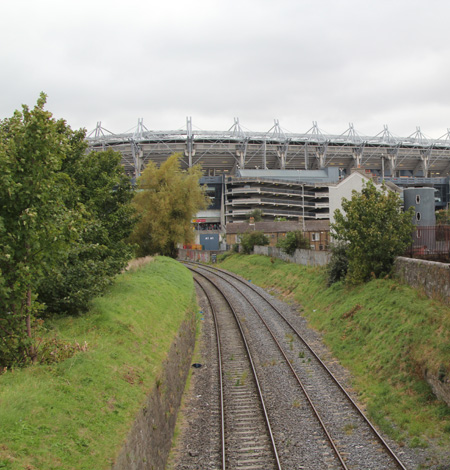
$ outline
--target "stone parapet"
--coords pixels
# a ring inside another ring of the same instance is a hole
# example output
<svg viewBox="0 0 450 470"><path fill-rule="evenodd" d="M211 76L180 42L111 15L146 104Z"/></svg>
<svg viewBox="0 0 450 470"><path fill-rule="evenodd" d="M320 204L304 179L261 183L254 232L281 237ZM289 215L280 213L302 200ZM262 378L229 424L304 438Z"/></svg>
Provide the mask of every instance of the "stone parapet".
<svg viewBox="0 0 450 470"><path fill-rule="evenodd" d="M399 257L395 259L394 270L394 275L403 282L408 284L415 288L422 289L430 297L437 298L450 306L450 264L411 258Z"/></svg>

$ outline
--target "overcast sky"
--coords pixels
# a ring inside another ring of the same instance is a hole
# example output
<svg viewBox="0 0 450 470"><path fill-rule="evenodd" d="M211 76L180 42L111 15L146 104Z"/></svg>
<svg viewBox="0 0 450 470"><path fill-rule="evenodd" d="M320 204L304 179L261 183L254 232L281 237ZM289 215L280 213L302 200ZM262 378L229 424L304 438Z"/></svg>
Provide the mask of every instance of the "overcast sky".
<svg viewBox="0 0 450 470"><path fill-rule="evenodd" d="M149 130L185 129L187 116L192 116L193 129L228 130L237 116L243 128L253 131L269 131L277 118L285 131L299 133L308 131L315 120L323 133L342 134L352 122L356 131L363 135L376 135L387 125L393 135L405 137L411 135L419 125L426 136L440 138L450 126L450 2L446 0L358 0L127 0L3 0L0 5L0 119L8 117L23 104L34 105L41 91L48 95L47 108L58 118L64 118L72 128L94 129L98 121L114 134L133 130L141 117Z"/></svg>

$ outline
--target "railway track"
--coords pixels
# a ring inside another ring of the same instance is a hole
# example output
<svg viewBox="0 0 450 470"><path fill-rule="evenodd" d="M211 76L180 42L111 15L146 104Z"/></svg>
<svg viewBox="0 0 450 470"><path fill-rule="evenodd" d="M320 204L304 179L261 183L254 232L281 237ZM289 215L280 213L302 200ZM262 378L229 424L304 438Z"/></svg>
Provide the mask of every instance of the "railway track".
<svg viewBox="0 0 450 470"><path fill-rule="evenodd" d="M229 468L256 469L267 470L272 469L281 470L277 452L270 424L252 358L236 313L224 294L204 277L203 280L195 279L208 299L213 314L217 341L220 390L221 444L221 463L223 469Z"/></svg>
<svg viewBox="0 0 450 470"><path fill-rule="evenodd" d="M273 437L279 448L280 468L337 469L407 469L367 419L345 390L295 327L283 313L272 298L259 289L231 273L202 265L186 263L198 278L209 279L214 287L221 290L223 295L232 299L230 303L240 322L255 363L267 407L267 413L273 424ZM225 324L218 329L228 333L226 343L230 344L232 333L230 327ZM229 371L221 375L236 381L240 378ZM230 346L227 355L232 354L234 346ZM222 468L238 468L234 464ZM222 315L222 307L217 322ZM260 468L273 468L267 465Z"/></svg>

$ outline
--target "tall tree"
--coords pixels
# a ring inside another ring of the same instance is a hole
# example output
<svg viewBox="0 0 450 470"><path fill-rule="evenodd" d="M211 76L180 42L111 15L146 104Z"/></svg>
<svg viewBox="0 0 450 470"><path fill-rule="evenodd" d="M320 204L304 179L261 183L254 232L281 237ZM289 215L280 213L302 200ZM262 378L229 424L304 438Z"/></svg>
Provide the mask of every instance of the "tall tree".
<svg viewBox="0 0 450 470"><path fill-rule="evenodd" d="M66 201L66 206L70 209L76 209L83 214L83 227L77 240L72 243L66 252L66 257L59 263L46 270L39 286L39 298L47 305L49 313L66 313L75 314L87 310L90 300L104 291L105 287L111 283L116 275L122 271L133 254L133 247L124 241L131 233L135 223L135 211L131 204L134 193L130 179L125 173L121 163L121 154L110 150L85 154L86 144L75 136L71 142L71 150L63 163L62 170L71 177L70 193Z"/></svg>
<svg viewBox="0 0 450 470"><path fill-rule="evenodd" d="M360 193L354 191L350 200L343 198L342 203L343 213L338 208L335 212L335 222L332 226L333 236L336 240L345 242L348 261L348 268L346 280L352 283L358 283L366 281L372 276L379 277L390 273L396 256L401 255L412 240L413 222L413 208L406 212L401 211L402 202L399 195L383 186L379 191L370 180L363 188Z"/></svg>
<svg viewBox="0 0 450 470"><path fill-rule="evenodd" d="M207 208L210 202L203 187L198 183L202 175L200 166L194 166L183 172L180 163L181 154L173 154L158 168L153 162L149 162L138 182L138 190L134 199L134 204L140 216L140 220L129 240L139 245L138 255L158 254L175 257L177 253L177 244L191 242L193 238L192 217L200 210Z"/></svg>
<svg viewBox="0 0 450 470"><path fill-rule="evenodd" d="M16 111L12 118L4 120L0 123L0 268L2 279L0 286L0 355L7 361L22 361L25 356L34 361L36 357L33 334L37 313L42 307L36 299L36 287L45 268L58 261L71 239L76 238L79 218L75 211L67 210L64 203L67 196L69 177L60 171L64 157L69 148L65 122L61 120L54 120L49 112L44 109L46 96L42 93L33 110L24 105L22 112Z"/></svg>
<svg viewBox="0 0 450 470"><path fill-rule="evenodd" d="M0 121L0 365L21 364L37 359L35 332L43 322L45 308L52 313L77 313L86 309L90 299L101 292L123 268L132 255L132 249L124 240L131 232L134 225L134 210L130 203L134 193L129 180L120 164L120 154L110 151L86 154L85 130L72 131L63 120L56 120L44 108L46 96L42 93L34 109L23 106L22 112L16 111L12 118Z"/></svg>

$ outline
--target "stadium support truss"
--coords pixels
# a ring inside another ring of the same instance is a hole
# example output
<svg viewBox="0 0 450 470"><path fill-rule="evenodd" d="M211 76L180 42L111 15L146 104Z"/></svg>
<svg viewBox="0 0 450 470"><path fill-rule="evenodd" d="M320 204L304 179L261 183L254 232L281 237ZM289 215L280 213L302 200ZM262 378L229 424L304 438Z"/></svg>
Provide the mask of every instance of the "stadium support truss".
<svg viewBox="0 0 450 470"><path fill-rule="evenodd" d="M424 177L447 176L450 171L450 128L440 139L431 139L423 135L419 127L408 137L397 137L391 134L386 125L380 133L372 137L359 135L351 123L346 131L338 135L327 135L320 130L316 121L306 133L287 133L281 128L278 120L274 121L273 127L266 132L253 132L243 129L237 117L228 131L207 131L193 129L191 118L187 118L185 129L162 131L148 130L140 118L134 131L130 133L115 134L103 128L100 122L87 138L91 150L113 149L122 153L124 166L129 174L138 176L149 160L159 164L175 153L182 153L182 166L187 168L200 163L206 176L233 175L236 169L283 169L290 170L319 169L330 166L340 167L344 174L350 174L351 168L358 167L382 176L420 176Z"/></svg>

